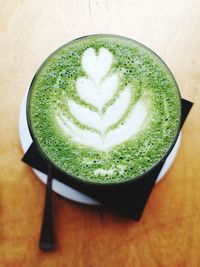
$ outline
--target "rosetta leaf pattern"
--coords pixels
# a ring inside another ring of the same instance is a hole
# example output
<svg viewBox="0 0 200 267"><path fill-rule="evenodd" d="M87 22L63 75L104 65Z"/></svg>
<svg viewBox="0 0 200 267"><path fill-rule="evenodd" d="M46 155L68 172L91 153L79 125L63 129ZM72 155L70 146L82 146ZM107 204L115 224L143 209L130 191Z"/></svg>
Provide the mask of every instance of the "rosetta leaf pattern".
<svg viewBox="0 0 200 267"><path fill-rule="evenodd" d="M130 85L126 85L124 89L119 91L120 78L117 72L110 74L113 58L112 52L105 48L101 48L97 55L93 48L88 48L83 53L81 61L82 67L87 77L79 77L76 81L75 85L77 94L82 101L93 106L95 109L90 109L87 105L83 106L79 103L71 99L67 99L67 105L71 115L61 112L57 112L56 117L57 122L67 136L70 136L73 141L85 146L89 146L101 151L108 151L117 145L121 144L137 134L140 129L141 129L147 115L146 105L139 99L130 111L132 91ZM72 117L82 125L88 127L84 128L79 127L79 125L75 123ZM111 104L106 107L104 106L111 101ZM112 126L117 125L116 128Z"/></svg>

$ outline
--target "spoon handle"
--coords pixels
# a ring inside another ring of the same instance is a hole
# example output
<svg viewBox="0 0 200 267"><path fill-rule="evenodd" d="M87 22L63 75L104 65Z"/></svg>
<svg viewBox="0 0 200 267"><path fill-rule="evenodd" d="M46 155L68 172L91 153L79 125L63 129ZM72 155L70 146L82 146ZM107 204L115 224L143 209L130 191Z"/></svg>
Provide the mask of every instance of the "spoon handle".
<svg viewBox="0 0 200 267"><path fill-rule="evenodd" d="M53 225L52 206L52 199L51 195L52 189L52 167L50 164L48 167L48 175L46 187L45 203L44 206L43 219L41 229L39 244L39 248L43 251L49 251L54 249L54 230Z"/></svg>

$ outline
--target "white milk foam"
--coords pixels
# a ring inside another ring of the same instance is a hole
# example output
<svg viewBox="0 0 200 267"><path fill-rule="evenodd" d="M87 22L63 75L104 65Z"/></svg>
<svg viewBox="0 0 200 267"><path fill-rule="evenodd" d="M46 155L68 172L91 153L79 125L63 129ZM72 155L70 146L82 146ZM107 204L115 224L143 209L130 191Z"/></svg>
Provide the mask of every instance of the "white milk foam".
<svg viewBox="0 0 200 267"><path fill-rule="evenodd" d="M61 110L56 112L56 119L64 134L70 137L73 141L85 146L91 147L101 151L108 151L117 145L121 144L136 135L142 128L148 112L146 103L142 100L138 101L128 113L131 102L132 90L128 84L119 94L114 103L108 106L104 112L103 108L107 102L113 99L113 96L117 93L119 86L119 75L115 73L108 75L113 59L113 54L107 49L101 48L97 56L93 48L87 48L83 54L82 59L82 67L88 77L79 77L76 82L76 89L79 96L83 101L95 107L96 111L92 110L88 107L82 106L78 103L70 99L66 100L71 116L64 114ZM69 117L73 116L81 124L92 129L85 129L81 128ZM106 172L110 173L113 170L104 170L100 169L95 171L102 176ZM119 124L120 118L121 120L127 111L128 114L123 121ZM118 125L112 129L109 128L118 123Z"/></svg>

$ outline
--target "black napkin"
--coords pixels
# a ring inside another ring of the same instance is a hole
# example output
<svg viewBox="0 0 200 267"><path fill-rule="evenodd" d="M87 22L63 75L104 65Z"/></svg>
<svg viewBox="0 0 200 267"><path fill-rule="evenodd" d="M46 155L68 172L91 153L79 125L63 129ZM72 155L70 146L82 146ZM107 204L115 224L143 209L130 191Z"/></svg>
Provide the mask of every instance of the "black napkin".
<svg viewBox="0 0 200 267"><path fill-rule="evenodd" d="M147 174L140 178L124 184L110 185L100 185L84 184L79 181L74 179L69 175L67 175L55 168L53 170L53 174L56 179L65 184L91 197L101 203L126 216L130 218L138 221L142 214L147 201L157 179L158 175L164 164L165 160L162 161L162 162ZM36 145L33 142L21 160L23 161L32 167L41 171L47 174L48 163L43 159L37 149ZM182 99L182 111L181 128L193 104L189 101Z"/></svg>

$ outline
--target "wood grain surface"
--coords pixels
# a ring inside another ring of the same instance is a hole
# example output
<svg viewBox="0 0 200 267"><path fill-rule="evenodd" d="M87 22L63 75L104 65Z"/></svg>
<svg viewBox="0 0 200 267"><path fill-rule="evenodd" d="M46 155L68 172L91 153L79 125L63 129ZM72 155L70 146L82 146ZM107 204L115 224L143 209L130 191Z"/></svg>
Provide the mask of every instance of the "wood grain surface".
<svg viewBox="0 0 200 267"><path fill-rule="evenodd" d="M25 267L33 266L96 267L122 267L137 266L196 267L200 266L200 140L200 128L199 118L200 112L200 2L196 0L152 0L59 0L55 1L51 0L0 0L0 117L1 121L0 140L0 266ZM134 222L117 215L102 207L92 207L75 203L54 194L53 199L57 240L57 249L51 253L42 253L38 248L38 243L42 214L45 188L43 184L38 180L29 167L19 161L23 154L20 144L18 133L18 117L20 105L23 95L38 67L47 56L58 47L72 39L84 35L94 33L112 33L127 36L143 43L159 54L172 70L179 85L183 97L196 102L184 126L181 147L175 162L163 181L158 184L153 191L142 218L139 223Z"/></svg>

